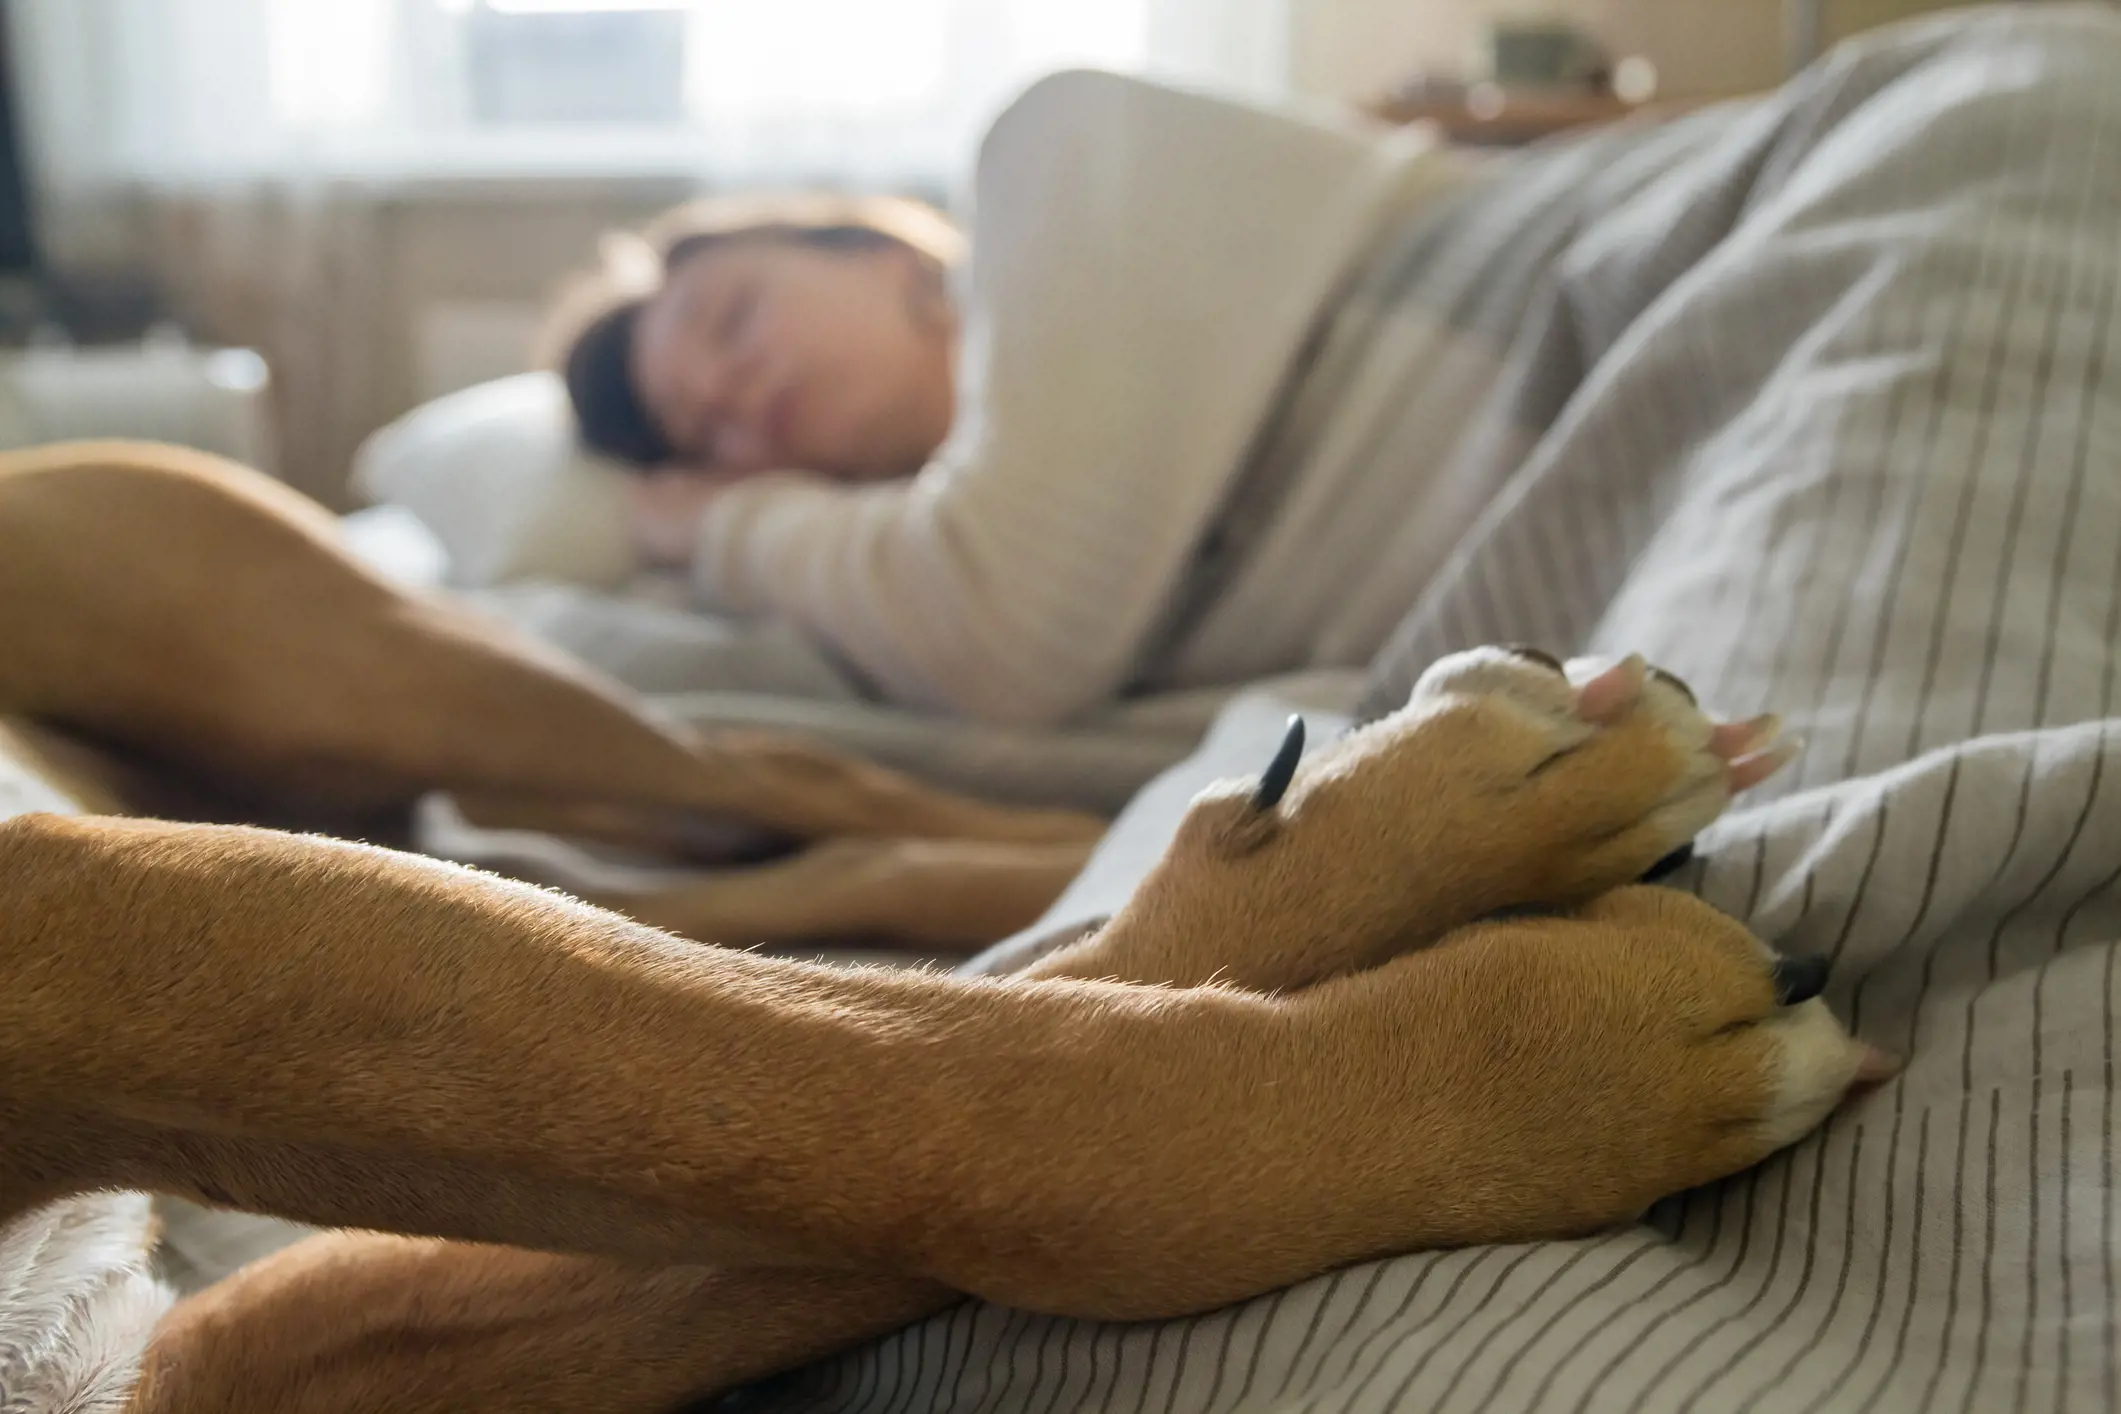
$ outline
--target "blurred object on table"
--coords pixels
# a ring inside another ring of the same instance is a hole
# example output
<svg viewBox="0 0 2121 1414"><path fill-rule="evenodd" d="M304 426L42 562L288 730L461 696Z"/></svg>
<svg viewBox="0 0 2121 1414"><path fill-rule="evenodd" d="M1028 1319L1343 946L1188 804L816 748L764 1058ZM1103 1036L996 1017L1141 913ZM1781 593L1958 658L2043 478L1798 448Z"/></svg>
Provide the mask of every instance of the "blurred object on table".
<svg viewBox="0 0 2121 1414"><path fill-rule="evenodd" d="M1478 78L1505 90L1521 89L1594 92L1607 90L1611 65L1605 48L1582 27L1556 17L1494 20L1486 28L1475 68Z"/></svg>
<svg viewBox="0 0 2121 1414"><path fill-rule="evenodd" d="M265 361L253 350L194 346L174 327L164 326L138 343L82 347L53 329L32 338L27 347L0 353L0 449L74 439L123 438L170 442L225 456L271 471L276 463L268 401L270 381Z"/></svg>
<svg viewBox="0 0 2121 1414"><path fill-rule="evenodd" d="M1509 90L1494 84L1422 78L1401 87L1372 109L1374 115L1396 124L1435 122L1452 142L1481 146L1514 146L1529 143L1576 128L1615 121L1643 112L1643 104L1628 102L1608 90L1572 89L1539 89Z"/></svg>
<svg viewBox="0 0 2121 1414"><path fill-rule="evenodd" d="M1616 58L1586 30L1562 19L1501 20L1488 24L1471 66L1471 80L1433 73L1420 74L1389 92L1371 111L1391 123L1435 122L1452 142L1482 146L1519 146L1574 129L1650 114L1664 115L1702 101L1655 103L1660 87L1656 65L1640 54Z"/></svg>

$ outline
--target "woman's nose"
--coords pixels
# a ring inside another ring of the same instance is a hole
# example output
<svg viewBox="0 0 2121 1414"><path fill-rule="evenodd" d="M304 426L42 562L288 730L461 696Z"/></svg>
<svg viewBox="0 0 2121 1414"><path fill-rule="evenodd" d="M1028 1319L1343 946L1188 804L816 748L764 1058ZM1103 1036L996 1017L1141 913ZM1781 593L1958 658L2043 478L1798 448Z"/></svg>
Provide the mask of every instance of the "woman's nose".
<svg viewBox="0 0 2121 1414"><path fill-rule="evenodd" d="M718 470L741 472L764 469L768 456L767 444L762 431L740 416L717 423L712 440L711 463Z"/></svg>

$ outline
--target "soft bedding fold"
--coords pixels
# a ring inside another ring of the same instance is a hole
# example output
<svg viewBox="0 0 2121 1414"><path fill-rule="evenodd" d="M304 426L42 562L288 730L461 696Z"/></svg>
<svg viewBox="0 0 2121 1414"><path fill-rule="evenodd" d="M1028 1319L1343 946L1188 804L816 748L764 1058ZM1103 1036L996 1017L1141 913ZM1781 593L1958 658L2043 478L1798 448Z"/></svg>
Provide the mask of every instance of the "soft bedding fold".
<svg viewBox="0 0 2121 1414"><path fill-rule="evenodd" d="M1910 1053L1906 1074L1760 1170L1661 1207L1645 1224L1586 1242L1418 1255L1347 1271L1190 1322L1087 1326L972 1304L784 1383L764 1403L774 1411L972 1410L1488 1414L1559 1411L2107 1411L2121 1402L2121 1280L2114 1043L2121 998L2121 398L2121 15L2087 5L2010 7L1888 32L1842 49L1773 101L1699 119L1656 179L1576 236L1552 266L1510 361L1519 396L1489 403L1499 495L1379 662L1366 710L1385 710L1436 656L1481 641L1528 641L1566 652L1646 651L1730 716L1778 707L1811 744L1798 766L1710 832L1686 884L1786 947L1838 958L1829 999L1869 1040ZM1280 703L1234 705L1201 756L1143 798L1041 932L1064 931L1112 907L1150 861L1198 779L1255 769L1273 747ZM1593 182L1622 155L1605 138L1520 159L1542 179ZM1508 242L1486 267L1435 272L1472 288L1508 266ZM1023 939L989 956L1002 965L1037 943Z"/></svg>

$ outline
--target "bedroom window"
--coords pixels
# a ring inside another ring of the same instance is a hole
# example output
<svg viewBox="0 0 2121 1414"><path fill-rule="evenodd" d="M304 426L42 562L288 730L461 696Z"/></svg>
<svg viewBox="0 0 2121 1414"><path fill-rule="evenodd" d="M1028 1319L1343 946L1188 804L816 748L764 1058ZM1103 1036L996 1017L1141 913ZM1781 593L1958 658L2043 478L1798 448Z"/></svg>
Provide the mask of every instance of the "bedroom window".
<svg viewBox="0 0 2121 1414"><path fill-rule="evenodd" d="M6 11L21 50L45 160L89 183L132 181L179 188L261 180L384 181L523 177L662 178L928 186L963 171L984 122L1031 78L1075 64L1146 72L1262 94L1285 92L1293 0L151 0L11 0Z"/></svg>
<svg viewBox="0 0 2121 1414"><path fill-rule="evenodd" d="M292 148L357 168L515 171L545 168L697 168L743 176L914 176L955 166L992 110L1033 75L1053 68L1083 64L1129 70L1150 66L1152 19L1162 0L252 0L264 8L270 122Z"/></svg>

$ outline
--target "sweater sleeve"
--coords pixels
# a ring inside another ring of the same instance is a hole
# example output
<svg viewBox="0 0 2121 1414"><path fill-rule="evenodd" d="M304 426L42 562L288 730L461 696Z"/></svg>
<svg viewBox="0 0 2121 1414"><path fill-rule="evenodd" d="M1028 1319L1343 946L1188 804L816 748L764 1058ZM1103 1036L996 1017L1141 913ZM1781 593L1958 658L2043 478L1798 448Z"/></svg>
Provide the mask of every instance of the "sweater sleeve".
<svg viewBox="0 0 2121 1414"><path fill-rule="evenodd" d="M867 673L892 700L996 722L1037 725L1063 721L1113 697L1133 673L1313 318L1370 236L1410 150L1342 129L1106 75L1083 73L1042 80L994 124L978 163L960 423L937 460L909 483L853 488L795 474L755 479L718 496L703 519L693 573L704 598L724 609L788 617Z"/></svg>

